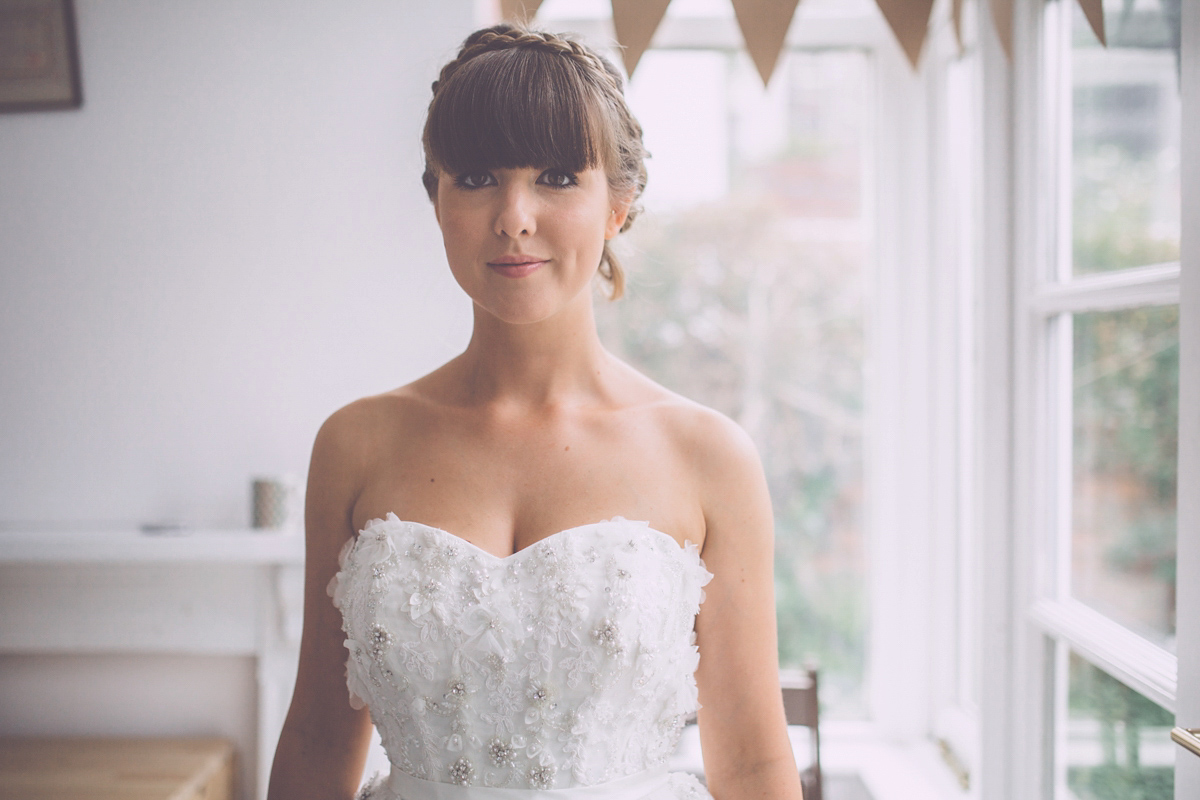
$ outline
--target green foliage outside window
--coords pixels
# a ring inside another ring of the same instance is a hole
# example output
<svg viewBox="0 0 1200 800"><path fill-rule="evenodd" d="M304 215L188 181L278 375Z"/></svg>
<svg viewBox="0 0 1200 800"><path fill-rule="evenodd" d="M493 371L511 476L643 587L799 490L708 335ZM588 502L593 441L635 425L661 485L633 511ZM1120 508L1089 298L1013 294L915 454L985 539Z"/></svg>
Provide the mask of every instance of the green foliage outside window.
<svg viewBox="0 0 1200 800"><path fill-rule="evenodd" d="M1093 724L1097 729L1102 763L1085 766L1068 766L1067 785L1080 800L1171 800L1174 796L1173 768L1168 765L1147 765L1142 763L1141 755L1151 730L1161 735L1174 724L1172 714L1072 653L1070 660L1068 705L1070 718Z"/></svg>

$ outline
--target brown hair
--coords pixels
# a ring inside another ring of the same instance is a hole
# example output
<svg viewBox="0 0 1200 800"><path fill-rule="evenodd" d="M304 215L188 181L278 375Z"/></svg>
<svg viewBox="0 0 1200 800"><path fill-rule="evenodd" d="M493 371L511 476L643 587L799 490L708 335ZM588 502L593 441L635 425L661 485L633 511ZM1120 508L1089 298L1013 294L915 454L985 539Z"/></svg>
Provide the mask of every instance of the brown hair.
<svg viewBox="0 0 1200 800"><path fill-rule="evenodd" d="M574 172L597 166L605 169L611 193L631 197L631 207L621 231L628 230L639 210L633 205L647 184L641 128L625 101L621 74L606 58L579 42L566 37L502 23L473 33L465 40L456 58L446 65L432 86L433 93L422 137L426 163L423 181L430 198L436 195L439 173L456 174L502 168L553 167ZM620 297L624 284L624 273L606 241L598 270L610 285L610 298Z"/></svg>

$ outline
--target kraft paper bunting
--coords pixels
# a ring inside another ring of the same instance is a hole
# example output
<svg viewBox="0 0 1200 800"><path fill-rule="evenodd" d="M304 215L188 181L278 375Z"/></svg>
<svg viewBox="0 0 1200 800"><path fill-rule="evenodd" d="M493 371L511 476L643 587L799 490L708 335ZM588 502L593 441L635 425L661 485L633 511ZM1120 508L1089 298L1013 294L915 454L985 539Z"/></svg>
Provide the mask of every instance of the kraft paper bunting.
<svg viewBox="0 0 1200 800"><path fill-rule="evenodd" d="M997 36L1006 55L1011 61L1013 52L1013 0L990 0L993 23Z"/></svg>
<svg viewBox="0 0 1200 800"><path fill-rule="evenodd" d="M614 30L617 39L622 48L622 56L627 75L631 77L640 59L650 42L665 13L670 0L612 0Z"/></svg>
<svg viewBox="0 0 1200 800"><path fill-rule="evenodd" d="M501 16L504 21L527 23L532 21L543 0L500 0Z"/></svg>
<svg viewBox="0 0 1200 800"><path fill-rule="evenodd" d="M1102 0L1079 0L1079 4L1085 16L1097 38L1103 46L1107 47L1105 25Z"/></svg>
<svg viewBox="0 0 1200 800"><path fill-rule="evenodd" d="M962 22L963 0L952 0L952 22L959 55L961 56L964 52L964 44L962 30Z"/></svg>
<svg viewBox="0 0 1200 800"><path fill-rule="evenodd" d="M925 40L934 0L875 0L913 68L916 69L923 44Z"/></svg>
<svg viewBox="0 0 1200 800"><path fill-rule="evenodd" d="M769 82L783 47L790 24L800 0L732 0L733 8L749 54L757 69L765 87Z"/></svg>
<svg viewBox="0 0 1200 800"><path fill-rule="evenodd" d="M801 0L730 0L748 51L765 85L769 82L785 43L787 31ZM622 58L628 75L632 76L666 13L670 0L611 0L615 35L622 49ZM935 0L876 0L876 3L913 68L917 69ZM997 37L1006 55L1012 58L1014 0L987 0ZM528 22L532 20L543 0L500 0L502 15L507 20ZM1106 44L1102 0L1077 0L1100 43ZM963 50L962 28L964 0L952 0L951 15L960 54Z"/></svg>

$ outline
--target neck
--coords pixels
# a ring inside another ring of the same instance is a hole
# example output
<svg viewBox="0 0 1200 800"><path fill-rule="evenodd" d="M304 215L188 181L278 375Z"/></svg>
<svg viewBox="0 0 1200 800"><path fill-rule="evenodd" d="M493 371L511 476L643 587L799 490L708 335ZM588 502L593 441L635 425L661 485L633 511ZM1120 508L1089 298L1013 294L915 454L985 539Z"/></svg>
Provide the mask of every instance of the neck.
<svg viewBox="0 0 1200 800"><path fill-rule="evenodd" d="M476 306L472 336L466 350L456 359L464 381L468 403L500 403L513 406L542 407L600 394L612 360L598 338L590 292L584 292L579 299L550 318L535 323L515 324L504 322Z"/></svg>

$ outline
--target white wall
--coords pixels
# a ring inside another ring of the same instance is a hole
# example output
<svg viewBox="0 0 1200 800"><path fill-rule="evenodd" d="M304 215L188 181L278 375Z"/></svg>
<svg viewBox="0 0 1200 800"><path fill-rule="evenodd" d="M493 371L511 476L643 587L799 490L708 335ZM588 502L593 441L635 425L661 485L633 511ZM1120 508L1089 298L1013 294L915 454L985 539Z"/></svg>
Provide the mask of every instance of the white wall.
<svg viewBox="0 0 1200 800"><path fill-rule="evenodd" d="M472 0L351 2L79 0L77 8L85 102L81 110L0 115L0 525L79 523L126 525L157 519L237 527L248 523L248 479L255 473L304 472L313 435L327 413L358 396L395 387L436 366L466 342L469 308L448 276L434 219L420 184L419 132L432 78L472 25Z"/></svg>
<svg viewBox="0 0 1200 800"><path fill-rule="evenodd" d="M467 340L470 307L445 270L439 234L421 186L419 132L431 80L473 24L473 0L328 2L268 0L76 0L85 101L79 110L0 115L0 527L124 527L162 519L215 527L248 525L248 480L254 473L304 473L313 436L323 418L347 401L410 381L455 353ZM95 654L0 654L0 734L220 734L237 741L245 798L252 786L256 701L252 662L242 657Z"/></svg>

